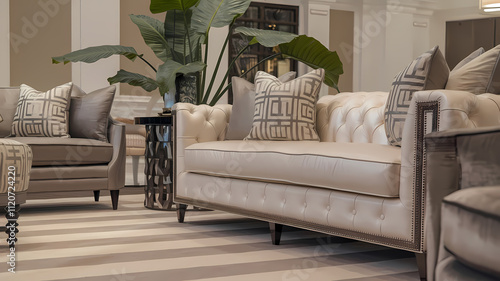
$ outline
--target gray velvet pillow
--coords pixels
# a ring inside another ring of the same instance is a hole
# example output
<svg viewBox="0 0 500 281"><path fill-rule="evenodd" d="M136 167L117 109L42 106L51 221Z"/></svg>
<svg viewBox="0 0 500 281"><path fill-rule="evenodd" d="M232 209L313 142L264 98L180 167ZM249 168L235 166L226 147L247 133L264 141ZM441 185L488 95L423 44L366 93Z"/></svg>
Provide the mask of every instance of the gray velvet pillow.
<svg viewBox="0 0 500 281"><path fill-rule="evenodd" d="M108 119L114 98L116 87L114 85L94 91L86 95L79 87L74 87L72 94L71 103L69 113L69 130L71 138L85 138L94 139L106 142L108 141L107 136Z"/></svg>
<svg viewBox="0 0 500 281"><path fill-rule="evenodd" d="M255 110L255 85L247 80L234 76L236 77L232 77L233 105L231 116L225 140L243 140L249 133L252 127ZM281 82L287 82L295 79L297 73L292 71L283 75L278 78Z"/></svg>

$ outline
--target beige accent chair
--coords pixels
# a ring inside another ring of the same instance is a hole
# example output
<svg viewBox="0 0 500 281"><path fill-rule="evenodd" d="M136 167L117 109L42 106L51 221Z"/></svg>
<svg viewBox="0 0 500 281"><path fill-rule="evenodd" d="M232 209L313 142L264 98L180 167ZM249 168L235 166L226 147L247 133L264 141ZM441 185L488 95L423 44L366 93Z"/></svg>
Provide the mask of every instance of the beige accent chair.
<svg viewBox="0 0 500 281"><path fill-rule="evenodd" d="M125 118L116 118L116 120L125 124L126 136L126 155L132 157L132 163L133 185L137 186L141 185L138 180L138 173L139 161L142 156L143 158L145 154L146 142L146 131L145 126L141 125L134 125L134 120ZM143 186L146 183L142 183Z"/></svg>
<svg viewBox="0 0 500 281"><path fill-rule="evenodd" d="M458 281L473 280L479 281L500 280L499 258L500 254L500 126L480 129L454 130L429 134L426 138L427 175L425 180L427 184L426 233L428 256L427 262L428 268L428 280L454 280Z"/></svg>
<svg viewBox="0 0 500 281"><path fill-rule="evenodd" d="M108 143L94 139L76 138L23 137L7 138L30 146L33 153L33 159L29 185L29 193L67 191L94 191L95 202L99 200L100 190L109 190L111 195L113 209L117 209L118 205L119 191L124 186L125 178L125 129L124 125L110 118L108 124ZM0 111L4 120L0 125L0 137L6 137L10 135L11 127L20 93L19 88L0 88Z"/></svg>
<svg viewBox="0 0 500 281"><path fill-rule="evenodd" d="M415 92L407 115L402 148L388 145L384 127L384 108L389 93L373 92L344 93L320 98L317 104L316 126L321 142L223 141L231 115L231 105L218 105L211 107L205 105L177 104L174 109L175 164L174 169L174 200L178 204L178 221L183 222L186 204L212 209L222 210L270 222L274 243L279 243L279 234L283 224L415 252L421 277L425 277L425 260L426 246L424 238L425 195L426 189L423 179L425 174L424 135L432 131L500 125L500 96L489 94L476 95L466 92L445 90Z"/></svg>

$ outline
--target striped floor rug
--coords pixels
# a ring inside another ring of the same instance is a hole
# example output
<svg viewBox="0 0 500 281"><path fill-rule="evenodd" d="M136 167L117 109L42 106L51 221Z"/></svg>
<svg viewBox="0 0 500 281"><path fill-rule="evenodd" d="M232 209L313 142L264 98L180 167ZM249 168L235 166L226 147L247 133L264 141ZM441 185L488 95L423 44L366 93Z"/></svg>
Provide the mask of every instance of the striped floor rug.
<svg viewBox="0 0 500 281"><path fill-rule="evenodd" d="M0 280L24 280L28 281L47 280L147 281L160 280L196 280L200 281L277 280L289 281L320 280L419 280L414 255L406 252L292 228L285 227L280 246L272 246L266 223L218 211L200 211L188 210L185 224L177 224L175 212L148 210L143 207L143 196L139 194L121 195L118 211L111 210L110 200L103 196L101 202L93 203L90 194L86 197L29 200L23 207L20 219L20 231L16 248L16 274L8 272L6 236L1 234L0 249Z"/></svg>

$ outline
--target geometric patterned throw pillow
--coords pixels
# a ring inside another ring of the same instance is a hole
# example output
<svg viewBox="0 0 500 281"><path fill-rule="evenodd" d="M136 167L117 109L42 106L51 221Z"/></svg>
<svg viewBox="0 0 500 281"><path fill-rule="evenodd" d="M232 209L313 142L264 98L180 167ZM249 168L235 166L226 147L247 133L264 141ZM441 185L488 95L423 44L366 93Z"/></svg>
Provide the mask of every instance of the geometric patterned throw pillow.
<svg viewBox="0 0 500 281"><path fill-rule="evenodd" d="M425 90L444 89L450 72L446 61L444 57L437 46L420 56L412 62L402 71L395 77L390 90L384 114L385 122L385 129L388 140L391 145L397 146L401 146L404 125L405 121L413 94L417 91Z"/></svg>
<svg viewBox="0 0 500 281"><path fill-rule="evenodd" d="M11 135L19 137L69 137L68 132L68 114L71 89L73 84L70 82L52 89L46 92L41 92L34 89L29 86L22 84L20 87L20 95L12 126Z"/></svg>
<svg viewBox="0 0 500 281"><path fill-rule="evenodd" d="M253 122L255 103L255 99L256 93L254 84L244 79L237 76L232 76L233 103L232 110L228 127L225 138L227 140L241 140L245 138L251 130ZM296 78L296 72L289 72L277 78L282 82L287 82Z"/></svg>
<svg viewBox="0 0 500 281"><path fill-rule="evenodd" d="M323 69L318 69L291 81L283 83L275 77L262 71L257 72L255 79L255 89L256 93L255 102L255 113L251 131L245 139L250 140L263 140L320 141L315 128L316 113L315 107L325 72Z"/></svg>

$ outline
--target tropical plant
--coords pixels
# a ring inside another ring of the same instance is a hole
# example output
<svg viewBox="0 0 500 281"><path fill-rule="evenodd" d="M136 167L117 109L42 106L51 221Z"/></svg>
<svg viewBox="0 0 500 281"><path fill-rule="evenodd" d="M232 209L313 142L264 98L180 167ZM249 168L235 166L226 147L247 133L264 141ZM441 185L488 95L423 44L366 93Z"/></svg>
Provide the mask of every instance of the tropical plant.
<svg viewBox="0 0 500 281"><path fill-rule="evenodd" d="M152 13L167 13L163 22L147 16L130 15L131 19L138 27L145 42L164 63L157 69L132 47L119 46L104 46L92 47L77 51L58 57L53 57L53 63L83 62L90 63L114 55L122 55L131 60L140 59L150 66L156 73L156 80L140 74L120 70L115 76L108 78L109 83L127 83L134 86L139 86L149 92L159 88L160 94L168 94L172 99L171 89L175 88L175 79L181 75L193 74L198 76L197 103L214 105L229 89L231 82L226 87L224 81L220 84L209 102L210 94L215 85L215 79L230 38L234 32L246 37L248 43L233 60L225 74L223 81L227 79L230 69L235 62L251 45L260 44L266 47L275 47L276 53L264 59L252 68L241 74L241 78L264 61L278 57L291 58L304 63L313 68L324 68L326 72L325 77L325 84L338 90L337 84L339 77L343 72L342 65L336 52L331 52L317 40L311 37L272 30L265 30L243 27L234 27L236 19L243 15L250 5L251 0L151 0L150 9ZM229 26L229 31L219 54L218 59L211 77L207 77L207 63L209 47L209 35L211 28Z"/></svg>

